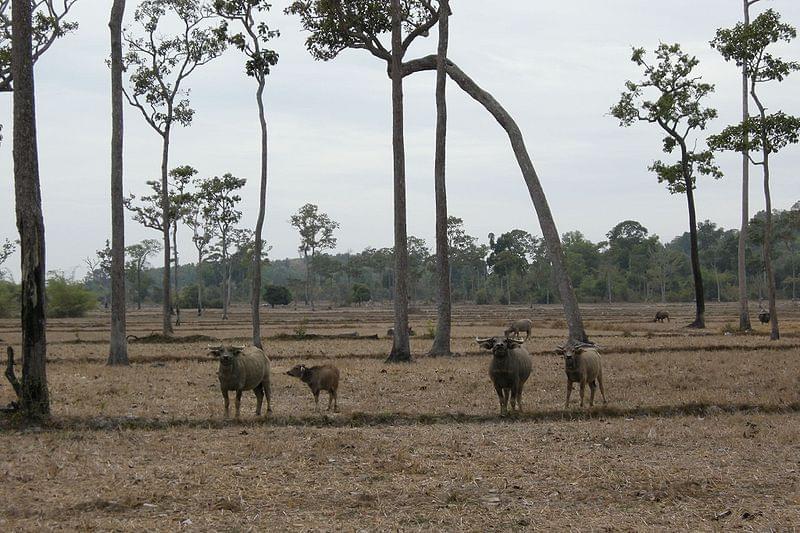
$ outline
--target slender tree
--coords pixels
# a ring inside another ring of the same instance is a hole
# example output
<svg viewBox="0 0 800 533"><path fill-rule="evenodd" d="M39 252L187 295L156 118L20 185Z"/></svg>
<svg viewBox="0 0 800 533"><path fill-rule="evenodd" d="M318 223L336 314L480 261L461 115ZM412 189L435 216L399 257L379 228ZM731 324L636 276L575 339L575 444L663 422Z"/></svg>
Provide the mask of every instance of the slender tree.
<svg viewBox="0 0 800 533"><path fill-rule="evenodd" d="M434 171L435 179L436 231L437 303L437 325L432 347L428 354L430 356L451 356L451 286L448 241L448 216L446 186L446 142L447 120L446 91L446 66L449 38L449 19L451 14L448 0L439 0L439 39L437 57L436 84L436 100L437 116Z"/></svg>
<svg viewBox="0 0 800 533"><path fill-rule="evenodd" d="M770 52L769 47L779 42L791 42L796 36L796 28L781 22L779 12L769 9L762 13L750 24L739 23L732 29L720 29L711 44L728 60L733 60L748 73L750 94L758 109L758 117L746 117L741 124L729 127L710 141L715 149L740 151L755 164L762 167L765 202L765 219L763 245L764 265L767 284L772 340L778 340L780 336L777 312L775 279L772 262L772 236L773 218L770 188L770 156L788 145L797 143L800 130L800 118L785 114L781 111L769 115L758 90L758 84L776 81L780 82L793 72L800 70L800 63L781 59ZM761 151L761 161L752 161L750 150Z"/></svg>
<svg viewBox="0 0 800 533"><path fill-rule="evenodd" d="M218 238L216 248L224 269L222 293L223 307L223 320L227 320L230 305L232 265L230 255L230 248L233 243L232 234L236 225L241 220L242 212L236 208L242 198L236 193L246 184L246 179L236 177L228 172L221 177L216 177L205 179L200 182L199 193L203 198L205 206L204 215L215 227Z"/></svg>
<svg viewBox="0 0 800 533"><path fill-rule="evenodd" d="M124 93L129 103L140 111L146 122L162 138L161 177L161 190L168 191L168 173L170 138L173 125L190 126L194 112L188 100L188 92L183 87L185 81L197 68L208 63L220 55L226 46L224 36L218 27L210 27L210 21L215 15L212 8L199 0L144 0L136 9L134 18L143 36L136 36L128 32L122 34L128 50L125 59L126 69L131 72L129 89ZM164 259L162 317L162 331L164 335L171 335L173 330L170 318L170 267L171 259L170 234L171 221L170 196L166 194L161 197L162 232ZM173 36L164 36L162 26L167 25L168 14L173 15L181 31Z"/></svg>
<svg viewBox="0 0 800 533"><path fill-rule="evenodd" d="M161 250L161 246L158 240L152 239L145 239L139 243L131 245L126 248L126 253L130 259L128 263L128 270L135 274L136 285L137 307L140 310L142 306L142 273L147 265L147 260L150 255L157 253Z"/></svg>
<svg viewBox="0 0 800 533"><path fill-rule="evenodd" d="M35 418L48 415L50 410L46 371L45 234L42 209L38 162L35 102L32 12L32 3L27 1L14 1L12 7L12 39L11 70L14 83L13 114L13 149L16 215L21 247L21 325L22 373L20 405L27 417Z"/></svg>
<svg viewBox="0 0 800 533"><path fill-rule="evenodd" d="M177 233L180 222L184 221L189 214L193 200L193 195L186 191L193 177L197 174L197 170L187 164L172 169L169 173L170 181L170 205L173 211L170 217L171 221L173 261L174 265L173 281L174 285L174 311L176 316L175 325L180 325L181 321L180 315L179 288L179 256L177 242Z"/></svg>
<svg viewBox="0 0 800 533"><path fill-rule="evenodd" d="M677 148L680 154L680 160L673 164L656 161L649 167L672 194L685 193L687 197L689 217L690 249L695 295L696 312L695 319L688 327L705 328L705 304L697 241L697 226L694 196L697 174L721 178L722 174L714 164L713 155L709 150L698 151L689 147L689 136L696 130L704 130L708 122L718 115L715 109L702 107L701 101L715 90L713 85L702 83L693 71L698 64L697 59L683 52L678 44L667 45L662 43L655 52L658 63L650 66L645 59L645 49L635 48L631 60L644 70L644 79L638 82L628 81L619 102L611 108L611 115L620 121L620 125L626 127L640 121L656 124L667 134L663 141L664 153L671 153Z"/></svg>
<svg viewBox="0 0 800 533"><path fill-rule="evenodd" d="M211 243L216 236L216 228L212 221L204 215L207 207L204 198L201 194L193 194L191 198L186 217L186 223L193 231L192 241L198 253L198 258L196 268L197 302L197 312L198 316L202 316L203 308L203 294L204 290L203 277L203 271L204 259Z"/></svg>
<svg viewBox="0 0 800 533"><path fill-rule="evenodd" d="M335 248L337 240L332 233L340 226L325 213L320 213L317 206L313 204L305 204L290 219L290 224L296 228L300 235L300 244L298 248L299 252L303 254L306 274L305 287L305 304L314 307L313 290L311 283L311 275L312 267L318 251Z"/></svg>
<svg viewBox="0 0 800 533"><path fill-rule="evenodd" d="M124 232L123 159L123 91L122 24L125 8L125 0L113 0L109 24L111 44L111 89L112 111L111 166L112 258L111 269L111 329L109 353L107 361L108 365L129 365L126 336L125 238Z"/></svg>
<svg viewBox="0 0 800 533"><path fill-rule="evenodd" d="M268 170L268 130L263 96L266 84L266 78L272 68L278 63L278 54L266 46L268 41L278 36L279 32L275 30L270 30L265 22L257 20L257 14L268 12L271 7L267 0L216 0L214 5L217 12L227 20L238 22L244 32L228 35L228 41L247 56L245 71L247 75L254 78L257 84L256 97L261 133L261 161L259 211L254 236L253 272L251 298L252 334L254 347L262 348L260 325L261 271L261 263L263 247L262 235L266 209Z"/></svg>

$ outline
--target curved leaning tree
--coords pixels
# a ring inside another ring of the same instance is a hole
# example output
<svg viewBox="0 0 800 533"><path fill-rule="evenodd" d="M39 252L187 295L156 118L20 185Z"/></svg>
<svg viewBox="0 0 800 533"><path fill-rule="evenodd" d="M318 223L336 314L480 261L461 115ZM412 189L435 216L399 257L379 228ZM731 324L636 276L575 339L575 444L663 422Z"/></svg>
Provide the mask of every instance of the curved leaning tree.
<svg viewBox="0 0 800 533"><path fill-rule="evenodd" d="M294 2L286 11L300 15L303 27L311 33L305 44L315 59L330 60L346 49L361 49L386 62L389 75L393 81L395 166L396 226L395 230L397 282L398 289L395 299L395 343L390 360L394 360L398 349L407 350L407 285L403 285L407 276L407 253L405 233L398 233L398 218L402 218L402 229L405 229L404 174L400 184L402 195L398 194L398 167L403 171L402 136L402 79L417 72L437 70L437 54L403 62L404 55L413 40L428 33L438 21L439 12L430 1L422 0L393 1L390 6L381 0L357 0L345 3L337 0L306 0ZM444 63L445 72L460 88L479 103L494 117L507 133L537 214L552 264L569 331L569 340L576 342L588 341L575 294L565 263L565 258L559 235L543 189L529 155L520 129L512 117L492 95L483 89L448 58ZM392 45L387 47L382 44L381 37L392 31ZM402 196L402 204L398 209L397 196ZM407 34L403 40L400 29L405 29Z"/></svg>

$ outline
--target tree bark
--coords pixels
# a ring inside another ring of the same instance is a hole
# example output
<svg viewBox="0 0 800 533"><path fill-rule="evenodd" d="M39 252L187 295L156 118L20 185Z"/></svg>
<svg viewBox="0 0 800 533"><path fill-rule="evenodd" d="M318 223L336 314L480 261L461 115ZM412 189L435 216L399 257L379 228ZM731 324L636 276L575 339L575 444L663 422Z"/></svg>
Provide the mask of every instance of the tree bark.
<svg viewBox="0 0 800 533"><path fill-rule="evenodd" d="M111 171L112 256L111 267L111 329L108 365L129 365L126 335L126 295L123 184L123 89L122 40L121 36L122 24L125 8L125 0L114 0L111 10L109 25L111 44L111 88L112 110Z"/></svg>
<svg viewBox="0 0 800 533"><path fill-rule="evenodd" d="M170 267L171 263L170 242L170 215L169 211L170 207L169 193L168 172L169 146L171 126L169 121L164 129L163 137L161 171L162 197L161 207L162 211L162 235L164 248L163 252L164 262L162 281L163 302L162 303L162 334L165 336L171 336L173 332L170 316L171 304L171 278ZM167 114L171 115L171 111Z"/></svg>
<svg viewBox="0 0 800 533"><path fill-rule="evenodd" d="M447 226L448 213L446 189L446 143L447 121L446 90L446 64L449 36L449 23L450 9L448 0L440 0L439 29L439 38L437 58L436 95L437 120L434 174L435 180L436 225L436 262L438 283L437 290L437 325L432 347L428 354L430 356L451 356L451 286Z"/></svg>
<svg viewBox="0 0 800 533"><path fill-rule="evenodd" d="M175 325L180 325L181 321L180 317L179 286L179 282L178 278L179 272L179 258L177 246L177 239L178 219L173 221L172 228L172 246L174 266L173 280L174 282L174 306L176 318Z"/></svg>
<svg viewBox="0 0 800 533"><path fill-rule="evenodd" d="M745 149L742 154L742 192L741 221L737 255L739 306L740 323L739 328L743 332L751 330L749 311L747 288L746 255L749 218L749 171L750 167L749 152L747 148L748 134L746 128L743 133ZM742 65L742 119L744 124L749 117L749 97L748 93L749 75L746 62ZM750 23L749 7L751 0L743 0L744 8L744 24L746 28Z"/></svg>
<svg viewBox="0 0 800 533"><path fill-rule="evenodd" d="M394 201L394 233L395 243L394 252L395 265L394 326L393 346L387 362L410 362L411 356L408 329L408 252L406 218L406 199L403 102L402 47L401 6L400 0L391 0L392 34L391 78L392 82L393 153Z"/></svg>
<svg viewBox="0 0 800 533"><path fill-rule="evenodd" d="M34 76L32 50L32 2L14 0L12 4L12 76L15 82L13 104L13 153L17 228L20 235L21 267L21 345L23 358L20 406L27 417L34 418L49 415L49 397L46 374L45 253L45 232L41 204L36 125Z"/></svg>
<svg viewBox="0 0 800 533"><path fill-rule="evenodd" d="M776 289L775 278L772 263L772 228L773 224L770 187L769 151L765 148L763 151L763 166L764 180L763 184L765 197L765 207L766 215L764 237L764 259L767 282L771 332L770 333L770 340L779 340L780 336L776 304ZM764 146L766 146L767 140L763 138ZM764 114L762 111L762 119Z"/></svg>
<svg viewBox="0 0 800 533"><path fill-rule="evenodd" d="M202 300L203 288L203 284L201 270L203 262L203 257L202 253L198 252L198 259L196 277L197 275L197 317L202 316L203 307Z"/></svg>
<svg viewBox="0 0 800 533"><path fill-rule="evenodd" d="M492 95L482 89L448 58L447 62L447 73L464 91L487 109L504 129L508 136L525 181L539 221L552 265L556 283L563 306L569 333L569 341L588 342L577 300L569 275L566 269L565 258L559 234L542 187L525 145L523 136L516 122ZM436 56L429 56L405 63L402 75L406 76L422 70L431 70L435 68Z"/></svg>
<svg viewBox="0 0 800 533"><path fill-rule="evenodd" d="M251 301L252 311L252 325L253 345L262 349L260 323L260 304L262 279L261 270L261 260L263 245L262 236L267 197L268 159L268 133L263 100L265 81L262 77L259 82L256 98L258 107L261 132L261 171L259 211L254 235L255 241Z"/></svg>
<svg viewBox="0 0 800 533"><path fill-rule="evenodd" d="M688 157L686 149L682 147L683 172L687 198L689 217L690 243L690 256L695 293L696 309L696 315L695 319L688 327L701 329L705 328L705 307L702 274L700 267L698 248L698 242L695 206L693 192L693 184L691 178L688 173Z"/></svg>

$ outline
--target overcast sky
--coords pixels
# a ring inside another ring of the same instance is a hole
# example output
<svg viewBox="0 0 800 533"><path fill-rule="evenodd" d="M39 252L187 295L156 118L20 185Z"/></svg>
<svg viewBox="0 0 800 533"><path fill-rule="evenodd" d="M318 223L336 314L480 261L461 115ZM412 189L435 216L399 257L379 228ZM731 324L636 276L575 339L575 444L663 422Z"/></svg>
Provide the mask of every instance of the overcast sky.
<svg viewBox="0 0 800 533"><path fill-rule="evenodd" d="M733 26L741 16L741 0L620 0L557 2L522 0L452 0L450 58L502 103L520 125L561 233L578 229L596 243L618 222L633 218L666 241L688 229L685 195L670 195L646 167L661 154L661 132L646 123L623 129L607 114L627 79L638 79L639 71L630 61L631 45L653 50L660 42L677 42L700 59L699 73L717 88L709 102L721 115L708 129L711 134L740 119L740 74L735 65L726 63L708 45L717 28ZM303 203L314 203L339 223L337 252L392 245L391 100L385 65L362 50L346 51L332 62L315 62L306 51L297 19L281 14L288 1L276 0L268 22L283 35L273 43L281 58L269 79L266 96L270 137L270 176L265 234L273 259L297 255L298 236L287 220ZM94 254L110 236L109 183L110 111L107 22L109 1L78 0L72 18L81 24L78 32L59 41L36 65L39 151L47 246L47 268L84 273L83 258ZM541 235L531 202L505 133L483 108L449 82L448 195L450 214L463 218L467 231L485 241L487 234L519 228ZM254 227L258 206L259 138L253 80L245 77L239 52L230 49L222 58L198 71L188 80L195 117L192 127L173 130L170 167L191 164L203 177L230 173L249 179L243 195L243 226ZM405 80L408 231L434 245L433 167L435 118L434 73L419 73ZM145 181L159 177L160 140L134 108L125 108L125 191L139 195L146 191ZM696 194L698 220L711 219L726 228L739 227L740 158L724 154L718 160L726 176L723 180L701 179ZM11 155L11 94L0 93L0 122L5 124L0 161L0 238L16 238ZM791 147L773 160L773 207L784 210L800 199L800 147ZM781 84L762 90L769 110L800 114L800 77L800 73ZM800 3L796 0L763 0L755 8L774 7L789 24L800 25ZM161 236L128 220L125 235L128 244ZM436 52L436 32L410 50L408 58ZM751 210L764 208L759 171L751 182ZM183 231L179 245L184 263L195 258L188 232ZM800 60L800 40L779 49L784 56ZM18 253L6 263L18 280ZM128 1L128 24L137 2Z"/></svg>

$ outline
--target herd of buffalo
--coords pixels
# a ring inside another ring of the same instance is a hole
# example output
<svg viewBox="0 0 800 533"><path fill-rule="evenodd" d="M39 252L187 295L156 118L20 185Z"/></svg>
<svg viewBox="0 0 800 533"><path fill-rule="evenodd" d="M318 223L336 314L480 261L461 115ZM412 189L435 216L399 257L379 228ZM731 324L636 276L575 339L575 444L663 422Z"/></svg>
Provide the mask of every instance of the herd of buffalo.
<svg viewBox="0 0 800 533"><path fill-rule="evenodd" d="M507 415L509 410L522 412L522 392L532 370L532 358L523 344L531 336L532 322L529 318L511 322L502 336L475 339L482 348L492 352L493 357L489 367L489 376L499 399L501 415ZM229 392L235 391L235 417L240 417L240 404L243 391L252 390L257 398L256 415L260 417L264 398L267 402L267 412L271 412L270 361L261 349L254 347L222 345L209 348L212 355L219 360L218 376L224 401L225 417L229 416ZM596 389L599 388L604 404L608 403L605 398L601 357L595 345L586 343L573 343L557 347L556 352L564 358L567 383L565 408L569 408L569 402L574 382L580 385L580 406L585 407L585 386L590 388L589 407L593 406ZM315 409L319 411L319 395L322 390L328 392L328 409L338 413L337 394L340 374L338 368L330 364L309 367L299 363L285 374L298 378L309 386L315 400ZM670 321L669 314L665 311L657 311L653 322ZM393 329L386 333L392 337ZM524 331L525 339L520 338Z"/></svg>

